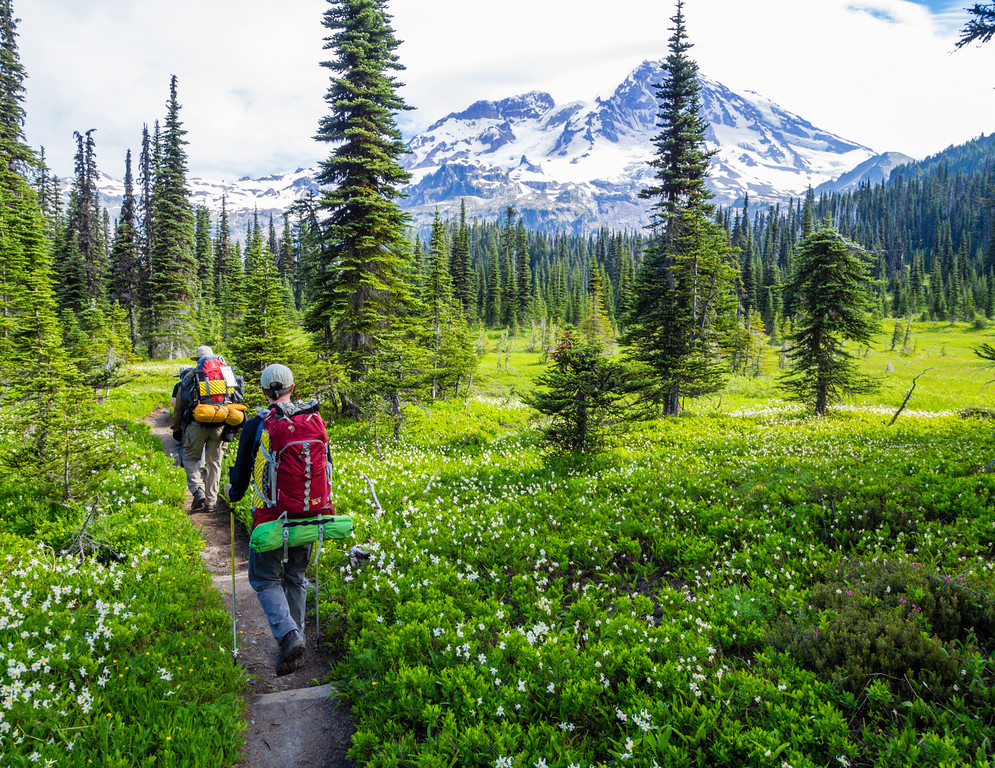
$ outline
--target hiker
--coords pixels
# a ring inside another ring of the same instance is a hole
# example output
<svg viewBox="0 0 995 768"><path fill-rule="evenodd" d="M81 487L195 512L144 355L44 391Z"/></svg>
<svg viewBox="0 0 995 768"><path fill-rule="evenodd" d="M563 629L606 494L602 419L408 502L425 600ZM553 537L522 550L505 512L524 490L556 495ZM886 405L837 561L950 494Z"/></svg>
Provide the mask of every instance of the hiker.
<svg viewBox="0 0 995 768"><path fill-rule="evenodd" d="M280 644L276 674L280 676L295 672L305 652L304 627L307 592L305 574L312 548L312 543L296 546L288 545L287 524L315 515L331 523L333 513L329 475L327 430L315 399L292 403L291 396L295 387L293 374L285 364L271 364L261 372L260 385L270 405L248 421L239 441L237 458L230 470L230 483L225 486L225 496L234 503L244 497L251 483L253 487L252 530L248 566L249 581L266 615L274 638ZM268 543L259 545L260 533L268 532ZM256 460L261 448L265 460Z"/></svg>
<svg viewBox="0 0 995 768"><path fill-rule="evenodd" d="M220 357L215 356L211 347L202 344L194 352L195 366L181 371L181 379L173 390L174 402L172 422L173 435L181 444L182 464L187 476L187 486L192 496L191 511L216 511L222 463L228 429L235 429L244 419L244 406L238 405L239 410L229 415L228 407L241 402L244 386ZM207 416L203 415L201 409L206 409Z"/></svg>

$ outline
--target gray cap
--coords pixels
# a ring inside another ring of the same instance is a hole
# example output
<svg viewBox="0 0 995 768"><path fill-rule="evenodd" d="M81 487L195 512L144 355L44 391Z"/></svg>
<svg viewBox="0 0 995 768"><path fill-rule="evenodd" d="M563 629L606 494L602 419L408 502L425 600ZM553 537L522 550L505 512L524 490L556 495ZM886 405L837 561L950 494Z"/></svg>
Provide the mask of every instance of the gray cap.
<svg viewBox="0 0 995 768"><path fill-rule="evenodd" d="M214 354L213 349L209 346L205 345L201 345L196 348L193 358L197 360L204 357L213 356Z"/></svg>
<svg viewBox="0 0 995 768"><path fill-rule="evenodd" d="M294 378L292 372L287 366L280 364L271 364L262 371L260 378L260 385L262 389L268 391L275 390L285 390L290 388L294 383Z"/></svg>

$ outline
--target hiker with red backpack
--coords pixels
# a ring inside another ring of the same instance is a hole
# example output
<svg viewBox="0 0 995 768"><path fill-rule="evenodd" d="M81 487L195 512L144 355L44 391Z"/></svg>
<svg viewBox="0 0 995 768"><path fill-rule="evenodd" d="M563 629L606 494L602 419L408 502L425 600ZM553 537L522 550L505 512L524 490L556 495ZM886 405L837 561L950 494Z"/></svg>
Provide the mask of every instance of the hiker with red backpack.
<svg viewBox="0 0 995 768"><path fill-rule="evenodd" d="M280 648L276 672L280 676L296 671L305 652L304 629L307 592L305 572L315 542L320 553L324 538L346 538L353 530L349 517L335 516L332 502L331 463L327 433L317 400L290 401L295 387L293 373L283 364L272 364L262 371L259 383L270 405L245 423L225 494L232 503L241 500L252 485L253 502L248 575Z"/></svg>
<svg viewBox="0 0 995 768"><path fill-rule="evenodd" d="M173 435L181 444L182 463L187 476L187 485L192 497L191 511L215 511L220 484L222 459L227 443L244 421L244 407L241 403L244 392L244 383L225 362L222 357L214 355L212 348L206 345L197 347L194 356L196 365L182 372L181 380L174 389L175 405L173 411Z"/></svg>

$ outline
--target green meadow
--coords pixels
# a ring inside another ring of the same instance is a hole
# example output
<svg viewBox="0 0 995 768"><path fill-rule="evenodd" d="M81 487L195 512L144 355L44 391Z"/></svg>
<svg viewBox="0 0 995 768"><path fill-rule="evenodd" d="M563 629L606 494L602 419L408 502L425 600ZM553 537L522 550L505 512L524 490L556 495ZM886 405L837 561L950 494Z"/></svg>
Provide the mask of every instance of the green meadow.
<svg viewBox="0 0 995 768"><path fill-rule="evenodd" d="M353 516L355 539L326 546L318 563L323 631L341 661L329 674L353 708L357 729L351 753L358 766L602 766L985 766L995 760L995 477L984 470L995 458L989 379L972 350L993 334L965 325L915 324L912 355L890 353L891 323L883 323L879 344L861 353L863 370L882 377L881 390L814 419L776 389L777 350L766 350L759 377L735 377L721 395L687 404L682 417L648 422L614 438L602 455L578 457L553 454L542 440L541 424L519 398L543 367L525 337L498 351L500 333L491 334L469 398L408 408L400 440L377 439L363 423L330 424L338 512ZM241 679L227 659L226 618L199 565L197 540L182 512L183 476L154 444L140 417L168 398L175 366L158 362L136 369L137 379L108 397L106 419L121 445L121 462L106 480L94 526L103 548L85 560L58 552L84 510L48 508L10 477L0 481L0 531L5 561L0 580L0 763L14 765L231 765L238 743ZM358 542L373 556L353 568L345 551ZM920 373L915 390L894 426L888 423ZM2 440L16 441L18 425L4 423Z"/></svg>

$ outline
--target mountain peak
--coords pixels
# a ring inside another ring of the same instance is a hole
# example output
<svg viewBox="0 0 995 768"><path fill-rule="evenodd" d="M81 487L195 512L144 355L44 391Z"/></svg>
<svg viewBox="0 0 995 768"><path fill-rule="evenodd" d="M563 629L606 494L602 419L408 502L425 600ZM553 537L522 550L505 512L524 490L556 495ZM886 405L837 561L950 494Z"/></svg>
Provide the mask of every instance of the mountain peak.
<svg viewBox="0 0 995 768"><path fill-rule="evenodd" d="M537 120L556 105L550 93L537 91L525 93L497 101L483 100L475 102L463 111L451 113L429 127L429 131L435 130L450 120L466 121L483 120L512 121Z"/></svg>

